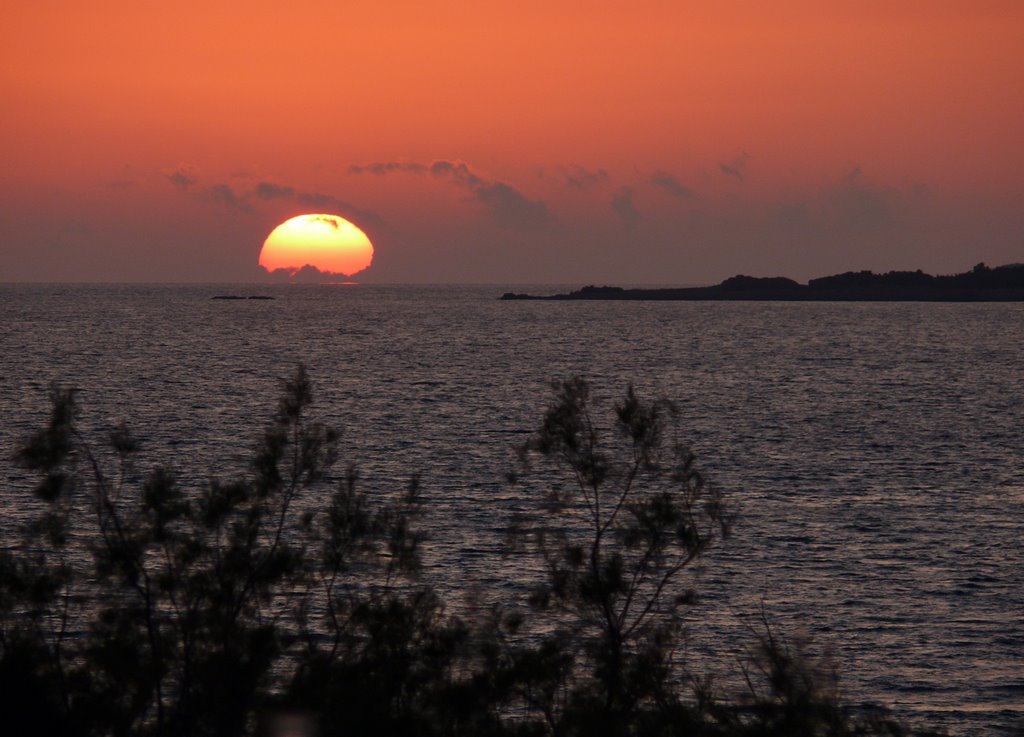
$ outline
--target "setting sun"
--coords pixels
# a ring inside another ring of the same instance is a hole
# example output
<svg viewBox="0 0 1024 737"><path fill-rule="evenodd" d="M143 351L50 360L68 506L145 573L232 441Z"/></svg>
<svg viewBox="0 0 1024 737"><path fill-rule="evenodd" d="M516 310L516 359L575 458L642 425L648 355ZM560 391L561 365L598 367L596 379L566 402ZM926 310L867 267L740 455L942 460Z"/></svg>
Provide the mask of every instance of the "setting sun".
<svg viewBox="0 0 1024 737"><path fill-rule="evenodd" d="M275 228L264 242L258 263L270 273L281 269L294 273L306 266L313 266L321 272L351 276L366 269L372 262L374 251L373 245L363 231L351 222L339 216L327 214L306 214L289 219Z"/></svg>

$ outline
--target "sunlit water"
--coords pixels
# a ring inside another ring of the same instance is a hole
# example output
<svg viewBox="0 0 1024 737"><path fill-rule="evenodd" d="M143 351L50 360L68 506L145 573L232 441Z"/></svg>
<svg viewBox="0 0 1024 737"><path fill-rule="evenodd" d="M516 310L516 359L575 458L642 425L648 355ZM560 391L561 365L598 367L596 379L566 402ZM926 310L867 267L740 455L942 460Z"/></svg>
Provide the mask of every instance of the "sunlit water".
<svg viewBox="0 0 1024 737"><path fill-rule="evenodd" d="M579 372L592 380L600 394L611 398L632 382L642 393L667 395L682 406L687 436L708 472L742 509L735 535L705 562L699 586L704 598L691 614L691 658L714 655L714 667L727 670L750 641L744 620L762 607L778 629L833 651L850 700L885 704L911 720L961 733L997 733L1024 720L1024 304L500 302L495 298L510 287L431 287L3 286L0 290L0 463L2 522L8 534L22 517L30 481L8 462L17 442L46 420L46 388L52 380L80 387L86 428L107 430L123 419L144 439L149 457L169 463L191 481L228 474L243 461L278 395L278 382L300 361L308 364L316 385L317 413L345 429L345 458L357 462L369 489L399 488L413 472L422 472L430 533L429 572L454 603L475 584L493 592L515 574L499 556L504 526L512 512L536 503L502 480L513 454L544 411L547 381ZM210 301L214 293L274 293L275 301Z"/></svg>

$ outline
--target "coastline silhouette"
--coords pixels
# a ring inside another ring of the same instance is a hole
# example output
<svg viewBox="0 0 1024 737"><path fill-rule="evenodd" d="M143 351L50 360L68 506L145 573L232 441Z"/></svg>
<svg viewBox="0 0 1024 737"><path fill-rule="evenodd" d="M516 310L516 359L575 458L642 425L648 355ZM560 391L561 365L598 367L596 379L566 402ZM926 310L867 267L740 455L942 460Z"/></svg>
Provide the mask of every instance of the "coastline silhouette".
<svg viewBox="0 0 1024 737"><path fill-rule="evenodd" d="M737 275L713 286L677 288L626 288L615 286L589 286L567 293L544 296L508 292L502 295L501 300L663 300L722 301L739 300L762 301L924 301L947 302L993 302L1024 301L1024 264L1012 264L991 268L980 262L970 271L958 274L933 276L920 271L895 271L879 274L869 271L851 272L811 279L806 285L785 277L757 277Z"/></svg>

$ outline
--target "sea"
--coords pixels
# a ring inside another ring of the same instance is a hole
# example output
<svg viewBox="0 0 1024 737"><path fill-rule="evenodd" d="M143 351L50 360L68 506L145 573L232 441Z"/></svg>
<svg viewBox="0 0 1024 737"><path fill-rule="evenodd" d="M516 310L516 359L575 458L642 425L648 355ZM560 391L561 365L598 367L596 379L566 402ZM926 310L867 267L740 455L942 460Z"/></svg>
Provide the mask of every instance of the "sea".
<svg viewBox="0 0 1024 737"><path fill-rule="evenodd" d="M0 531L8 541L28 515L31 481L10 459L20 441L47 421L47 390L53 383L78 388L85 435L100 436L123 422L142 440L145 462L170 465L189 486L240 473L279 396L280 382L304 363L314 381L314 416L343 430L342 463L355 463L369 493L398 490L419 473L425 505L426 571L454 610L480 589L515 596L517 572L501 554L511 517L540 503L536 489L507 483L519 447L539 424L555 380L581 375L593 386L599 422L631 384L642 397L668 397L680 407L680 433L739 514L732 535L705 558L691 581L701 598L687 613L687 656L696 670L736 671L763 619L778 634L832 659L850 704L884 706L911 723L964 735L1009 734L1024 728L1024 304L704 302L500 302L503 291L551 293L580 285L379 286L375 285L20 285L0 285ZM274 300L212 300L226 294L273 296Z"/></svg>

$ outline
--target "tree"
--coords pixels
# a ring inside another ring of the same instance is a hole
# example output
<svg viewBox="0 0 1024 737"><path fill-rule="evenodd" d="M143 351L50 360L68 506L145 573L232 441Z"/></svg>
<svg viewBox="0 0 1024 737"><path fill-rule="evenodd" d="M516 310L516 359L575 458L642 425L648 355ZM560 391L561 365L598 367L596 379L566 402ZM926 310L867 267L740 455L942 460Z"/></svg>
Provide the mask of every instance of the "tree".
<svg viewBox="0 0 1024 737"><path fill-rule="evenodd" d="M313 388L302 366L283 385L282 400L256 447L250 472L227 482L214 480L203 490L183 490L171 469L159 467L144 475L135 468L140 445L123 426L111 434L105 447L94 448L77 429L78 405L73 391L53 389L51 420L18 454L19 463L40 477L34 492L43 508L18 551L7 551L0 561L0 675L23 671L23 696L38 704L27 722L48 714L63 727L45 731L88 734L235 735L251 732L257 708L319 664L381 649L381 639L392 638L395 620L439 611L428 592L395 591L398 581L418 567L417 547L420 537L412 525L418 503L415 483L400 499L371 505L357 487L354 467L332 491L328 473L337 460L338 431L308 418Z"/></svg>
<svg viewBox="0 0 1024 737"><path fill-rule="evenodd" d="M514 480L533 479L543 490L542 511L519 521L513 531L517 554L535 558L544 572L529 597L529 606L547 632L528 654L546 675L547 683L531 690L530 707L543 714L554 734L628 734L660 715L679 719L678 663L673 662L682 624L682 609L695 600L695 592L684 584L684 576L717 540L729 533L732 517L719 491L697 470L694 455L680 440L678 409L668 400L643 401L631 387L615 406L611 431L602 432L593 419L590 387L585 380L575 378L553 385L554 396L541 425L521 451L523 470ZM522 663L522 651L506 661Z"/></svg>
<svg viewBox="0 0 1024 737"><path fill-rule="evenodd" d="M307 714L322 735L444 737L574 735L708 735L898 735L903 728L891 721L853 719L842 706L831 678L767 631L747 672L751 692L746 699L717 701L694 677L696 699L688 696L683 665L675 659L686 607L697 598L688 581L695 564L730 530L733 514L680 439L679 413L668 400L643 401L630 387L604 430L593 420L589 385L577 377L558 384L539 428L520 450L522 465L515 479L534 510L513 525L511 553L519 571L536 573L525 608L498 602L489 618L467 622L447 612L437 592L419 579L422 499L417 476L400 494L364 493L355 465L336 475L339 432L311 418L312 385L302 366L282 386L282 399L254 449L251 467L235 478L190 489L166 467L140 471L141 445L123 426L95 445L79 431L75 392L54 388L50 421L19 450L17 461L34 475L35 516L22 539L0 551L0 718L7 732L26 736L157 735L250 735L277 714Z"/></svg>

